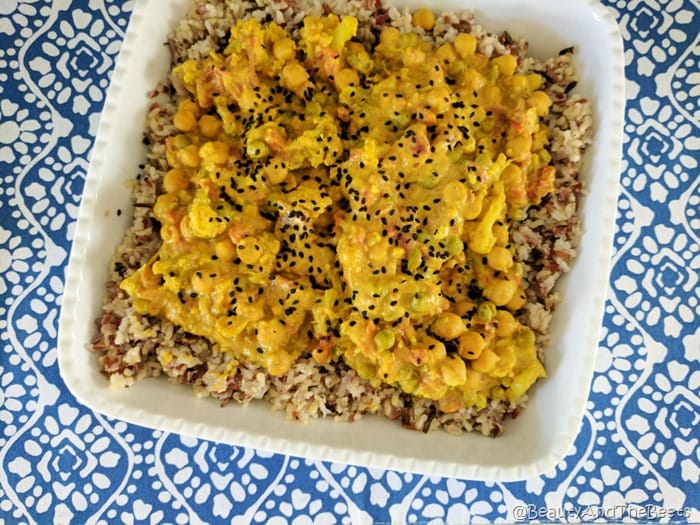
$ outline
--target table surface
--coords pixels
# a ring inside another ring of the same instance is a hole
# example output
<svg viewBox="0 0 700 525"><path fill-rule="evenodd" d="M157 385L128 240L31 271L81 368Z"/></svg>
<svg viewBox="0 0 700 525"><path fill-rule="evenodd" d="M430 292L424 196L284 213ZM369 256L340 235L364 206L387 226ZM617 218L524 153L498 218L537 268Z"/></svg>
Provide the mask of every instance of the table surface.
<svg viewBox="0 0 700 525"><path fill-rule="evenodd" d="M696 0L604 0L618 18L625 43L627 102L620 192L610 285L591 392L580 432L568 456L543 476L518 482L490 483L428 477L306 460L192 439L134 426L102 416L79 405L66 389L57 370L56 337L63 278L90 153L110 77L134 3L114 0L2 0L0 7L0 411L0 523L400 523L478 523L500 521L700 521L700 455L698 446L700 418L699 235L699 47L700 7Z"/></svg>

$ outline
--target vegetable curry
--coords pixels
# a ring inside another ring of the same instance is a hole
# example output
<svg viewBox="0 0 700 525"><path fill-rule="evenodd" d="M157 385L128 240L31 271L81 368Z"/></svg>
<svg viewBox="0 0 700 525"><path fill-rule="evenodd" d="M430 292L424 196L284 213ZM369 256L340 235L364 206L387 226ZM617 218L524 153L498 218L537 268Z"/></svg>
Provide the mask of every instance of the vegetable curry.
<svg viewBox="0 0 700 525"><path fill-rule="evenodd" d="M162 317L194 334L204 336L237 361L253 362L274 375L285 373L300 355L311 354L320 365L340 358L374 386L391 383L407 393L435 400L443 412L469 407L484 408L490 399L517 400L544 372L536 351L534 332L515 318L526 301L521 267L509 238L510 225L553 189L554 173L547 150L548 128L541 122L551 106L538 74L518 75L516 57L507 55L490 58L478 51L475 37L465 33L438 47L417 35L386 27L371 50L356 40L357 19L309 16L294 39L275 23L262 25L254 19L238 22L224 51L197 62L189 60L175 67L171 77L192 95L179 104L172 123L181 132L167 141L169 169L152 212L161 225L162 245L151 260L121 283L139 313ZM420 10L413 14L413 24L429 30L435 21L430 11ZM207 380L223 390L235 370Z"/></svg>

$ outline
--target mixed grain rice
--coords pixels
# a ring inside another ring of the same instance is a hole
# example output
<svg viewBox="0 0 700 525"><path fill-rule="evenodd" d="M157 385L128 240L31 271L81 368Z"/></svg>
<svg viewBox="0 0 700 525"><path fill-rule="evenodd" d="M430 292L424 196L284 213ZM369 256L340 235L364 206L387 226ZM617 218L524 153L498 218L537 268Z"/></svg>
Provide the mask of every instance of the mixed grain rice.
<svg viewBox="0 0 700 525"><path fill-rule="evenodd" d="M152 92L144 139L149 149L147 161L133 190L134 220L120 245L112 264L102 316L97 320L99 333L90 348L98 354L101 368L113 387L126 387L143 378L166 375L171 382L190 384L198 396L214 396L224 405L232 401L243 403L264 399L291 418L300 420L326 416L342 421L353 421L364 414L383 414L409 428L426 432L440 428L453 434L471 430L494 436L502 434L504 417L516 415L526 401L526 395L516 403L492 400L485 409L464 408L454 413L439 413L434 401L410 396L391 386L373 387L342 362L319 365L309 356L302 356L285 375L274 377L258 366L242 364L235 375L221 384L221 375L232 358L229 353L215 352L207 340L187 333L170 322L133 312L130 298L117 284L156 253L161 241L150 209L160 192L162 178L169 168L165 159L165 138L178 133L171 122L177 103L184 95L184 89L167 81ZM574 93L575 79L571 63L572 49L563 49L559 55L542 62L525 56L528 44L505 33L499 36L486 32L475 23L470 12L437 15L434 27L429 33L412 25L410 11L382 6L379 0L330 1L321 5L301 0L198 0L172 33L168 41L173 65L188 59L198 59L225 46L230 27L239 19L253 17L263 21L275 21L295 36L306 14L352 14L360 20L359 38L371 43L375 40L375 29L390 24L402 30L414 32L439 44L452 40L458 32L472 32L479 40L479 51L490 56L512 53L519 57L519 72L539 72L545 80L544 88L554 102L546 123L551 128L550 151L557 172L554 193L529 209L526 219L512 226L511 240L517 247L516 259L524 265L528 300L518 319L535 330L540 357L548 341L548 325L560 297L553 288L559 276L570 268L580 232L576 201L583 191L578 176L583 151L591 140L591 111L586 99Z"/></svg>

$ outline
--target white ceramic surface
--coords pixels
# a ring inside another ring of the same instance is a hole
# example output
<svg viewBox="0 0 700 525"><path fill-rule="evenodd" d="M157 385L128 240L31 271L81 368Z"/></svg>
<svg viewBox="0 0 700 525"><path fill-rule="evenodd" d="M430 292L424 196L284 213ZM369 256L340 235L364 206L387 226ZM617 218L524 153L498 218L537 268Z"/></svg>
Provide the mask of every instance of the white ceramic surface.
<svg viewBox="0 0 700 525"><path fill-rule="evenodd" d="M582 176L588 190L581 211L585 229L578 258L571 272L557 286L564 299L553 320L553 338L546 355L549 377L534 387L529 404L516 420L508 420L505 434L496 440L473 434L456 437L440 432L428 434L408 431L381 417L366 417L351 425L323 420L303 424L288 421L262 401L245 408L233 404L222 409L215 400L196 398L188 387L171 385L165 379L147 380L125 390L112 390L99 372L95 355L86 349L95 332L93 320L99 315L109 262L130 218L129 185L145 155L140 139L148 101L145 94L165 77L169 60L165 36L184 13L191 0L144 0L136 5L111 84L91 158L68 267L58 337L59 364L63 380L79 401L99 412L137 424L208 439L294 455L382 468L474 479L506 481L531 477L550 469L568 453L580 427L591 380L607 289L618 186L624 102L623 44L614 18L594 0L505 0L441 1L432 3L433 9L472 9L480 23L492 32L506 31L529 39L534 56L550 56L574 44L580 81L576 89L592 101L595 123L594 146L589 150ZM420 1L400 2L400 6L419 7Z"/></svg>

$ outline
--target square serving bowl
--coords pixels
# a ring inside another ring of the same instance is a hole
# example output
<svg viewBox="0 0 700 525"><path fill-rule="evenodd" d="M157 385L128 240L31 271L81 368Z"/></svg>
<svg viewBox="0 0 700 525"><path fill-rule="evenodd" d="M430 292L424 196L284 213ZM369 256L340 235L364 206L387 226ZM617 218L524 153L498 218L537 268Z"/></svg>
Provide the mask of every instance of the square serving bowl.
<svg viewBox="0 0 700 525"><path fill-rule="evenodd" d="M86 349L95 335L94 319L99 316L111 258L130 220L130 182L146 157L141 138L149 100L146 94L166 77L169 61L167 34L184 15L192 0L145 0L136 4L108 93L87 176L67 272L58 340L59 364L63 380L78 400L96 411L140 425L217 441L287 454L372 467L471 479L508 481L535 476L551 468L568 453L580 428L591 381L608 282L619 174L624 102L623 48L620 33L611 13L594 0L537 0L443 0L429 4L435 10L473 10L478 23L496 34L504 30L529 40L531 55L544 58L572 45L576 48L575 61L579 78L577 89L592 103L594 123L593 145L589 148L581 175L587 191L580 210L584 229L578 257L571 272L557 284L563 299L553 318L551 343L545 352L548 377L533 388L528 404L516 420L507 420L505 435L494 439L472 433L456 437L440 431L427 434L409 431L385 418L367 416L352 424L317 419L305 424L286 420L283 413L272 411L266 402L221 407L212 399L197 399L188 387L172 385L164 378L144 380L127 389L111 389L99 370L96 356ZM421 1L397 2L400 7L420 8Z"/></svg>

